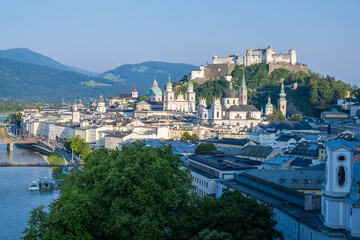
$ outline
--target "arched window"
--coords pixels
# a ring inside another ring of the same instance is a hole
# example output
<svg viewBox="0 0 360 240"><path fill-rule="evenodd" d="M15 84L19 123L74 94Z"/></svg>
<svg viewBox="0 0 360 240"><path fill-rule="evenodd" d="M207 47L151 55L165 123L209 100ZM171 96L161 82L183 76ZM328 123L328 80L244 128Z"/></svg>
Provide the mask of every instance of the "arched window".
<svg viewBox="0 0 360 240"><path fill-rule="evenodd" d="M217 118L219 118L219 111L217 111Z"/></svg>
<svg viewBox="0 0 360 240"><path fill-rule="evenodd" d="M338 172L338 182L340 186L343 186L345 182L345 170L343 166L340 166Z"/></svg>
<svg viewBox="0 0 360 240"><path fill-rule="evenodd" d="M235 98L233 101L233 104L235 104Z"/></svg>
<svg viewBox="0 0 360 240"><path fill-rule="evenodd" d="M207 114L204 114L204 118L207 118Z"/></svg>
<svg viewBox="0 0 360 240"><path fill-rule="evenodd" d="M338 157L339 162L340 161L344 161L345 160L345 156L341 155Z"/></svg>
<svg viewBox="0 0 360 240"><path fill-rule="evenodd" d="M229 104L229 100L227 100L227 104Z"/></svg>

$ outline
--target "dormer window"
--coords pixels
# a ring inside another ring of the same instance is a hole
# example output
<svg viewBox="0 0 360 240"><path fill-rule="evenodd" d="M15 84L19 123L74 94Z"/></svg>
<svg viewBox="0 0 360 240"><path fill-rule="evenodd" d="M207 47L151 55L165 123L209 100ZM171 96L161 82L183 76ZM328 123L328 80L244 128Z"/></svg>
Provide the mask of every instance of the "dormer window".
<svg viewBox="0 0 360 240"><path fill-rule="evenodd" d="M311 179L307 179L304 181L306 182L304 183L308 185L311 184Z"/></svg>

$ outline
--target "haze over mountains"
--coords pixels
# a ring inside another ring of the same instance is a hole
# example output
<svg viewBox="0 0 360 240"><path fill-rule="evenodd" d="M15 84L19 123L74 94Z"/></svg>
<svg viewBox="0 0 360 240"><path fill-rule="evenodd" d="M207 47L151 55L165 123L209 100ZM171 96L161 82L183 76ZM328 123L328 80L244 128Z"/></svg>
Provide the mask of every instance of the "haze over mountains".
<svg viewBox="0 0 360 240"><path fill-rule="evenodd" d="M135 84L141 95L145 94L151 85L155 75L161 89L164 86L170 73L173 80L179 80L185 75L189 74L190 70L197 67L193 65L178 63L156 62L152 61L136 64L126 64L114 69L101 74L79 69L74 67L64 65L48 57L24 48L15 48L17 49L0 50L0 82L2 86L0 90L0 97L3 99L19 99L31 101L52 102L59 102L62 98L68 101L74 101L75 98L87 101L98 98L101 93L106 97L111 97L119 93L130 93Z"/></svg>

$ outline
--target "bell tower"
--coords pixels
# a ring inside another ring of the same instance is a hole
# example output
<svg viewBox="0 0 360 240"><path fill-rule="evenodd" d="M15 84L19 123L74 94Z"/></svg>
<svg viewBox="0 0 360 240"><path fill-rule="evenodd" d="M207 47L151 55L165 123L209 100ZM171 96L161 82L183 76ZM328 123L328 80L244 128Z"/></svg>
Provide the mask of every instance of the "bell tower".
<svg viewBox="0 0 360 240"><path fill-rule="evenodd" d="M281 90L281 91L279 95L280 98L278 100L278 105L277 103L278 110L280 113L281 111L283 115L286 119L286 104L287 106L286 94L284 88L283 80L282 79Z"/></svg>
<svg viewBox="0 0 360 240"><path fill-rule="evenodd" d="M347 222L346 217L349 211L347 202L345 198L351 191L353 181L354 148L356 144L340 139L324 143L326 146L327 157L325 169L325 178L326 176L325 186L322 186L322 213L325 221L324 224L328 227L336 229L346 228Z"/></svg>
<svg viewBox="0 0 360 240"><path fill-rule="evenodd" d="M245 77L244 73L245 69L243 72L242 82L239 95L240 105L247 105L247 89L245 81Z"/></svg>

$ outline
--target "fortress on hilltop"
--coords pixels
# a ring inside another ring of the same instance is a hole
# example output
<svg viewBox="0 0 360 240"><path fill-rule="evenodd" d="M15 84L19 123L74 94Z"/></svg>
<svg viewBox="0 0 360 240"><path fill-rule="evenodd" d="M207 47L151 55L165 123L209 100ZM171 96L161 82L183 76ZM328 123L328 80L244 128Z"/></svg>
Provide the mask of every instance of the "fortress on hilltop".
<svg viewBox="0 0 360 240"><path fill-rule="evenodd" d="M275 51L269 47L265 49L249 49L245 51L244 56L232 55L228 57L219 57L215 54L213 57L212 63L208 63L206 67L202 65L199 69L195 69L191 71L191 80L201 83L208 81L210 79L225 77L227 80L231 80L230 74L234 69L236 65L243 65L246 67L250 66L253 64L264 63L268 64L269 70L269 74L276 69L283 68L293 72L301 71L308 72L308 67L305 65L297 63L297 59L296 50L292 49L288 50L288 53L283 53L275 54Z"/></svg>

